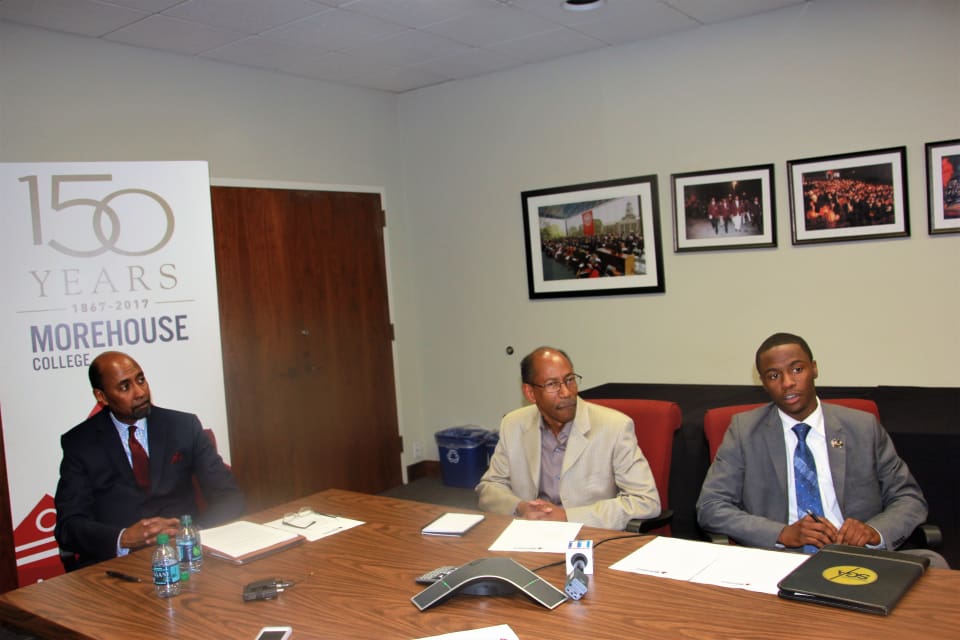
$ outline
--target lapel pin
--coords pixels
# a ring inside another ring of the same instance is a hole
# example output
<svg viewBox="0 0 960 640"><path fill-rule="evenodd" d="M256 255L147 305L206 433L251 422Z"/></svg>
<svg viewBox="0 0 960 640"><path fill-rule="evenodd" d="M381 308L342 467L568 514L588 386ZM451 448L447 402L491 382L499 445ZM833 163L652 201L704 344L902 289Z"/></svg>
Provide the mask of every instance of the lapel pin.
<svg viewBox="0 0 960 640"><path fill-rule="evenodd" d="M836 448L843 448L844 445L842 440L837 438L833 438L835 439L831 439L830 443L831 447Z"/></svg>

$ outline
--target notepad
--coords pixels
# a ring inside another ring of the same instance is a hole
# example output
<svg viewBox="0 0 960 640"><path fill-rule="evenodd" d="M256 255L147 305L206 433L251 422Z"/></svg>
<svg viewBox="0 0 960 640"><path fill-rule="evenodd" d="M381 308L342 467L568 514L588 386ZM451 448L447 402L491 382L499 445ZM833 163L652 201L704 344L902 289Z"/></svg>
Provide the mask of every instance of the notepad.
<svg viewBox="0 0 960 640"><path fill-rule="evenodd" d="M236 564L244 564L271 554L303 543L305 539L302 535L270 527L266 525L241 520L232 522L221 526L203 530L201 536L203 548L209 555L223 559Z"/></svg>
<svg viewBox="0 0 960 640"><path fill-rule="evenodd" d="M428 535L451 536L462 536L468 531L484 519L484 515L480 514L452 513L446 513L422 528L421 533Z"/></svg>

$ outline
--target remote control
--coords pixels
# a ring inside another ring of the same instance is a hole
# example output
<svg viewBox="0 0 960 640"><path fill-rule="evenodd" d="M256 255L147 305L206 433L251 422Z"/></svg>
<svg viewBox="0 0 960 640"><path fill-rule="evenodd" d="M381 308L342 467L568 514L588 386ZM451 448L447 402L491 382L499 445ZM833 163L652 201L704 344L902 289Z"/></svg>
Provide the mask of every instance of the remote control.
<svg viewBox="0 0 960 640"><path fill-rule="evenodd" d="M447 565L448 566L442 566L427 572L416 578L416 582L422 584L432 584L442 579L447 575L458 569L460 567Z"/></svg>

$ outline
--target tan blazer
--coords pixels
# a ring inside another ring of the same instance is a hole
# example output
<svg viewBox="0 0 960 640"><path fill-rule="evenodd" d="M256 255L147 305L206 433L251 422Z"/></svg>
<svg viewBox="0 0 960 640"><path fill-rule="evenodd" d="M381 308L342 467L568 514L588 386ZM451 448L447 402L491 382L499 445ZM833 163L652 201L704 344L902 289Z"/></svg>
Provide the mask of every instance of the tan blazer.
<svg viewBox="0 0 960 640"><path fill-rule="evenodd" d="M610 529L624 529L631 518L653 518L661 513L660 499L648 464L637 443L632 419L620 412L579 399L563 462L560 483L560 497L569 521ZM508 515L513 514L518 503L535 499L539 495L541 438L539 410L534 404L508 413L501 422L498 442L488 468L477 487L480 509Z"/></svg>

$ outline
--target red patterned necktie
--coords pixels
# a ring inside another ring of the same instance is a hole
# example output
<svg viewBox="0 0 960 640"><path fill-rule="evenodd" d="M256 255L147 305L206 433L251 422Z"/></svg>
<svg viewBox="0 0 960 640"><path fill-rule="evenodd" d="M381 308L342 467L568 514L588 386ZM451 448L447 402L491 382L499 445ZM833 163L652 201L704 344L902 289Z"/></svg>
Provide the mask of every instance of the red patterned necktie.
<svg viewBox="0 0 960 640"><path fill-rule="evenodd" d="M130 425L128 442L131 454L132 464L133 471L137 482L140 487L145 490L149 490L150 486L149 459L146 452L135 436L136 429L136 425Z"/></svg>

